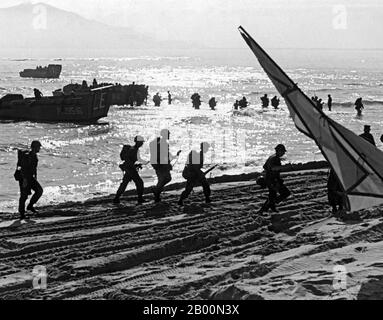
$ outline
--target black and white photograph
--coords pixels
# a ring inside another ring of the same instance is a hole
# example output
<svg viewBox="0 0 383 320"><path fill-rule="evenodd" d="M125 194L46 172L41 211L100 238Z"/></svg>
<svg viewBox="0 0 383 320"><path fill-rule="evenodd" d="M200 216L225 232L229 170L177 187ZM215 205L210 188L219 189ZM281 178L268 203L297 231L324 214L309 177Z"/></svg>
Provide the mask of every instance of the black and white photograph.
<svg viewBox="0 0 383 320"><path fill-rule="evenodd" d="M240 302L259 300L382 300L383 293L383 2L379 0L43 0L34 1L0 0L0 300L154 301L142 306L138 312L144 319L175 318L183 315L240 317ZM166 306L169 301L180 301L184 305Z"/></svg>

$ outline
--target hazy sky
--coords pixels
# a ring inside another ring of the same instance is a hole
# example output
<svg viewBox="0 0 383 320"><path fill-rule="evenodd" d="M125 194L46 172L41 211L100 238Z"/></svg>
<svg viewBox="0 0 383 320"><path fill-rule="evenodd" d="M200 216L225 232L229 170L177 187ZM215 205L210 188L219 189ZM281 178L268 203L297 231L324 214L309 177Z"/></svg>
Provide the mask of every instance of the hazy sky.
<svg viewBox="0 0 383 320"><path fill-rule="evenodd" d="M161 40L181 40L185 38L194 41L198 41L206 45L222 47L238 47L243 46L243 41L238 37L237 26L242 25L259 40L268 47L318 47L329 48L333 47L344 48L383 48L383 0L219 0L47 0L33 1L11 0L1 0L0 6L4 7L13 5L23 2L43 2L66 10L75 12L87 18L97 20L111 25L131 27L138 31L149 33Z"/></svg>

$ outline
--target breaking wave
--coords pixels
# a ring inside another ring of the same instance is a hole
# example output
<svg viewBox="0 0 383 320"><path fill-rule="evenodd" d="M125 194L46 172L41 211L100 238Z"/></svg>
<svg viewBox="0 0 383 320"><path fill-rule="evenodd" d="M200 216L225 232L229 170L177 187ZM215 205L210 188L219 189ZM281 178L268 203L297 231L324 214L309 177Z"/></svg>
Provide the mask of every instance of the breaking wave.
<svg viewBox="0 0 383 320"><path fill-rule="evenodd" d="M366 106L379 105L383 105L383 101L375 100L363 100L363 104ZM353 107L355 106L355 102L346 102L336 103L336 102L332 105L336 106L345 107Z"/></svg>

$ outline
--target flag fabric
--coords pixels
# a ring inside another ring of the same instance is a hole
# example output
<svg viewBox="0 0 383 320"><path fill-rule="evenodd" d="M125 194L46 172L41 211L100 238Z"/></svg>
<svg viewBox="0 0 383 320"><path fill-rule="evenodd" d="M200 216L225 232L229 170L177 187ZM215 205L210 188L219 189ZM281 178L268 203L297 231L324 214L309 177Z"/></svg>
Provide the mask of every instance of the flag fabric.
<svg viewBox="0 0 383 320"><path fill-rule="evenodd" d="M281 95L285 100L292 118L298 130L313 139L335 172L344 192L344 197L346 201L346 210L351 211L356 211L383 204L383 152L365 140L327 116L323 111L319 110L311 99L304 94L301 90L255 41L243 28L239 27L240 33L257 58L260 64Z"/></svg>

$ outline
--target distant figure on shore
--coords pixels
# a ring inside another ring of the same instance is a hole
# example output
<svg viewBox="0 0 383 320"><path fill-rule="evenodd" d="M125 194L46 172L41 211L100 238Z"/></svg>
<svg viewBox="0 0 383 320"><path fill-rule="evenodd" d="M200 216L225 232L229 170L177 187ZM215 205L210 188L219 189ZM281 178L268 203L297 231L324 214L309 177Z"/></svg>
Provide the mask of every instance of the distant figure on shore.
<svg viewBox="0 0 383 320"><path fill-rule="evenodd" d="M280 104L280 98L279 100L277 96L276 95L273 99L272 97L271 104L274 108L274 109L278 109Z"/></svg>
<svg viewBox="0 0 383 320"><path fill-rule="evenodd" d="M172 103L172 96L169 90L168 93L168 105L171 105Z"/></svg>
<svg viewBox="0 0 383 320"><path fill-rule="evenodd" d="M245 96L244 98L243 96L242 100L239 101L239 105L240 109L245 109L247 108L249 104Z"/></svg>
<svg viewBox="0 0 383 320"><path fill-rule="evenodd" d="M319 98L315 95L310 99L316 104Z"/></svg>
<svg viewBox="0 0 383 320"><path fill-rule="evenodd" d="M239 110L239 102L237 99L233 106L235 111Z"/></svg>
<svg viewBox="0 0 383 320"><path fill-rule="evenodd" d="M93 88L97 88L98 84L96 79L94 77L93 81L93 85L92 83Z"/></svg>
<svg viewBox="0 0 383 320"><path fill-rule="evenodd" d="M359 136L365 139L365 140L369 142L373 145L376 146L376 145L373 135L369 132L371 132L371 126L369 125L365 125L364 128L364 133Z"/></svg>
<svg viewBox="0 0 383 320"><path fill-rule="evenodd" d="M155 199L156 204L161 201L161 194L165 186L172 181L171 171L174 169L171 163L174 159L178 158L181 153L181 149L175 156L170 153L170 147L169 143L170 137L170 131L167 129L162 129L160 136L153 140L150 144L150 162L152 166L155 170L158 180L157 186L152 189Z"/></svg>
<svg viewBox="0 0 383 320"><path fill-rule="evenodd" d="M136 136L134 140L135 144L134 146L124 145L119 157L124 161L122 165L119 166L124 173L123 180L119 188L113 201L114 204L119 204L121 197L125 191L129 183L132 181L135 183L137 192L138 200L138 204L141 204L145 202L143 198L144 187L144 183L139 174L139 170L142 169L142 165L145 165L149 163L149 161L142 160L139 154L139 149L143 146L144 142L144 138L140 136Z"/></svg>
<svg viewBox="0 0 383 320"><path fill-rule="evenodd" d="M43 97L43 93L42 95L41 91L36 88L34 90L34 95L36 99L40 99Z"/></svg>
<svg viewBox="0 0 383 320"><path fill-rule="evenodd" d="M284 184L284 182L281 178L280 173L283 169L281 162L281 158L286 154L286 149L284 145L280 144L275 148L276 153L268 159L263 167L265 171L265 182L268 188L269 192L268 198L261 208L257 213L260 214L266 212L270 209L274 212L278 212L275 205L287 199L291 194L287 187ZM276 195L279 193L279 196Z"/></svg>
<svg viewBox="0 0 383 320"><path fill-rule="evenodd" d="M181 195L178 205L183 206L184 202L188 197L193 190L196 185L202 185L206 203L212 203L210 198L211 194L211 190L205 174L202 170L204 163L204 155L209 151L210 145L206 142L201 143L199 152L194 150L189 153L187 161L182 175L187 180L185 190Z"/></svg>
<svg viewBox="0 0 383 320"><path fill-rule="evenodd" d="M333 102L332 97L329 93L328 98L328 102L327 103L329 112L330 111L332 111L332 100Z"/></svg>
<svg viewBox="0 0 383 320"><path fill-rule="evenodd" d="M200 109L201 103L202 105L201 101L201 97L198 93L194 93L191 97L192 102L193 106L193 108L198 109Z"/></svg>
<svg viewBox="0 0 383 320"><path fill-rule="evenodd" d="M357 115L360 116L362 115L362 111L364 108L363 101L362 103L362 99L361 97L359 98L355 101L355 108L357 111Z"/></svg>
<svg viewBox="0 0 383 320"><path fill-rule="evenodd" d="M28 206L27 205L27 210L33 213L38 213L34 207L34 206L38 201L41 197L43 193L43 189L39 183L37 179L37 173L38 159L37 155L40 151L41 147L41 143L38 141L33 141L31 144L30 151L26 150L18 150L18 156L17 169L15 173L15 178L19 183L20 191L19 206L18 210L20 215L21 220L28 218L25 214L25 203L30 195L32 190L35 192L31 199Z"/></svg>
<svg viewBox="0 0 383 320"><path fill-rule="evenodd" d="M215 97L212 97L209 101L209 105L211 109L211 110L215 110L215 108L217 104L217 103L215 99Z"/></svg>
<svg viewBox="0 0 383 320"><path fill-rule="evenodd" d="M323 110L323 108L324 104L322 100L323 99L321 99L317 100L317 106L318 110L324 111Z"/></svg>
<svg viewBox="0 0 383 320"><path fill-rule="evenodd" d="M153 97L153 101L156 107L159 107L161 105L162 99L159 93L158 93Z"/></svg>
<svg viewBox="0 0 383 320"><path fill-rule="evenodd" d="M144 98L145 98L144 100L146 106L148 101L149 95L149 86L146 86L145 89Z"/></svg>
<svg viewBox="0 0 383 320"><path fill-rule="evenodd" d="M81 87L81 89L87 89L88 88L88 84L87 84L86 80L83 80Z"/></svg>
<svg viewBox="0 0 383 320"><path fill-rule="evenodd" d="M264 108L268 108L270 104L270 100L267 95L266 93L261 99L262 103L262 107Z"/></svg>
<svg viewBox="0 0 383 320"><path fill-rule="evenodd" d="M327 186L328 194L328 200L329 204L332 208L332 214L336 216L340 211L344 209L343 194L344 192L333 169L331 169L328 178Z"/></svg>

